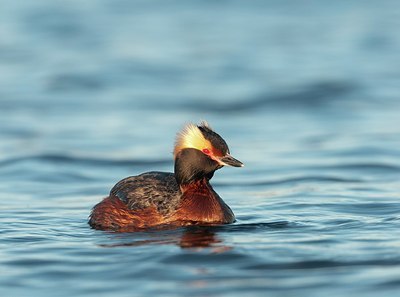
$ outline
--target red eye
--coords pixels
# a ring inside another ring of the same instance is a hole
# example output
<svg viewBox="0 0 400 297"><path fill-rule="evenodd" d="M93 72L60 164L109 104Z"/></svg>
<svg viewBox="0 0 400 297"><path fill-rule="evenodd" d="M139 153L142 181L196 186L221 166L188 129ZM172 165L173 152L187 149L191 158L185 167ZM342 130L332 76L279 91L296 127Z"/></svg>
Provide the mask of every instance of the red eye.
<svg viewBox="0 0 400 297"><path fill-rule="evenodd" d="M206 148L202 150L203 153L208 155L209 153L210 155L210 150Z"/></svg>

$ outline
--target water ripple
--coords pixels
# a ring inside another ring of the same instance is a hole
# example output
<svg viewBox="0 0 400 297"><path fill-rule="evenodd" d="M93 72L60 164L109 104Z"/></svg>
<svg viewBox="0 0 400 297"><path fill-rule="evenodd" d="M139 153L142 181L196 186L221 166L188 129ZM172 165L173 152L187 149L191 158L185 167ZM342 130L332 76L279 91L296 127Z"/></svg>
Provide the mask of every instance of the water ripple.
<svg viewBox="0 0 400 297"><path fill-rule="evenodd" d="M103 1L2 1L0 12L0 265L1 296L195 296L235 297L240 296L397 296L400 288L400 166L399 83L400 21L398 0L378 1L312 1L307 5L302 1L182 1ZM119 178L146 171L171 168L173 164L164 149L183 122L207 119L247 165L241 170L223 170L211 181L239 218L231 225L149 230L128 233L108 232L91 229L86 221L91 209ZM133 159L125 154L134 145Z"/></svg>
<svg viewBox="0 0 400 297"><path fill-rule="evenodd" d="M260 186L283 185L287 184L306 183L362 183L363 180L355 178L344 178L332 176L331 177L327 176L326 177L322 176L303 176L299 177L286 178L280 180L268 181L255 181L257 182L252 181L242 182L229 183L225 183L219 182L214 185L224 187L228 186L232 186L249 187Z"/></svg>
<svg viewBox="0 0 400 297"><path fill-rule="evenodd" d="M2 167L28 162L44 163L63 164L78 164L88 166L97 166L101 167L116 166L132 167L133 166L153 166L158 165L163 166L171 163L171 160L164 159L154 160L136 159L138 160L126 159L110 159L104 158L82 157L66 155L56 155L42 154L44 155L24 156L20 157L10 158L0 161L0 166Z"/></svg>
<svg viewBox="0 0 400 297"><path fill-rule="evenodd" d="M246 98L246 100L236 102L222 103L213 102L212 104L209 104L208 100L200 100L189 103L186 107L195 110L220 113L223 112L244 112L262 108L313 108L318 108L332 103L333 100L343 100L343 98L353 92L357 89L356 84L352 84L348 82L338 81L328 81L326 82L321 82L300 88L300 90L285 94L265 94L252 99Z"/></svg>
<svg viewBox="0 0 400 297"><path fill-rule="evenodd" d="M265 263L247 266L242 268L253 270L274 270L276 269L281 270L304 269L322 269L336 267L349 267L372 266L380 267L391 266L400 266L400 258L394 258L392 259L374 259L370 260L348 261L319 260L300 261L296 262L284 263Z"/></svg>

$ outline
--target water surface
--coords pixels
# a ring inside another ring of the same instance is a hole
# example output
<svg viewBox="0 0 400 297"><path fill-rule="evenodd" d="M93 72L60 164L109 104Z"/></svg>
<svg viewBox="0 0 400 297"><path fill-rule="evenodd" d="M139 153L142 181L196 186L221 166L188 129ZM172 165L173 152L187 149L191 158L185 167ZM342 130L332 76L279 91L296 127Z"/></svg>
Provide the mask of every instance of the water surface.
<svg viewBox="0 0 400 297"><path fill-rule="evenodd" d="M368 296L394 296L400 289L400 55L400 8L397 1L348 1L340 3L329 1L167 1L123 1L41 1L26 2L1 1L0 20L0 284L3 296ZM172 171L172 150L175 134L185 122L205 119L227 140L233 155L245 163L245 168L222 168L212 179L214 187L236 214L237 222L227 226L185 228L121 234L90 229L86 222L90 210L121 178L151 170Z"/></svg>

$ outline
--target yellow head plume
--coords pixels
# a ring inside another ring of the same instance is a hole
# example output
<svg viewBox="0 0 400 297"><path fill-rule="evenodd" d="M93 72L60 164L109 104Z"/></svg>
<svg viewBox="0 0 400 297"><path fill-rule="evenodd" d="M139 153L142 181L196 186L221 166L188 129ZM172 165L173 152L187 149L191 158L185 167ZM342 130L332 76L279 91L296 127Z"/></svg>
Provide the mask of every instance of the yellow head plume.
<svg viewBox="0 0 400 297"><path fill-rule="evenodd" d="M200 150L207 149L211 150L212 146L210 142L206 139L201 131L198 126L192 123L189 123L177 134L174 151L174 157L176 157L177 153L183 149L188 148L192 148ZM203 121L199 125L210 128L207 122Z"/></svg>

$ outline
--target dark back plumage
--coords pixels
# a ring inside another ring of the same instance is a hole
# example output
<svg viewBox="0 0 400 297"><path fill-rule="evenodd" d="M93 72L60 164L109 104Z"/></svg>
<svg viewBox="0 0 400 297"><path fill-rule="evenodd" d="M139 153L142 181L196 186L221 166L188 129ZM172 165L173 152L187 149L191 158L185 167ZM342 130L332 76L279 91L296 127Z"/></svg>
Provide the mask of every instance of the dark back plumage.
<svg viewBox="0 0 400 297"><path fill-rule="evenodd" d="M139 210L154 206L158 211L164 215L174 211L178 206L182 194L173 173L161 172L150 172L135 176L128 177L118 182L110 191L110 196L116 196L127 205L130 210Z"/></svg>

